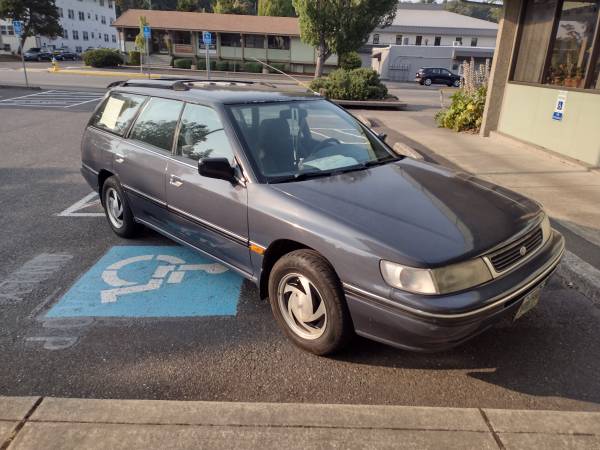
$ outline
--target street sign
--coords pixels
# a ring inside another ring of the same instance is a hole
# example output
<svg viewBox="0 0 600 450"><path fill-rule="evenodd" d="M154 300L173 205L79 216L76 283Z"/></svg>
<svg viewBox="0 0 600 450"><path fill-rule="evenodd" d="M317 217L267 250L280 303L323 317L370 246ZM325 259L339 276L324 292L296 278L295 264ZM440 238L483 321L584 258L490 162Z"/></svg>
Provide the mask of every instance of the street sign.
<svg viewBox="0 0 600 450"><path fill-rule="evenodd" d="M146 39L150 39L151 37L151 28L148 26L144 26L143 29L144 38Z"/></svg>
<svg viewBox="0 0 600 450"><path fill-rule="evenodd" d="M204 44L207 45L207 46L212 44L212 33L210 32L204 31L202 35L203 41Z"/></svg>
<svg viewBox="0 0 600 450"><path fill-rule="evenodd" d="M12 22L13 28L15 34L20 36L22 34L23 30L23 22L18 20Z"/></svg>
<svg viewBox="0 0 600 450"><path fill-rule="evenodd" d="M561 121L563 120L567 99L567 91L559 91L556 102L554 111L553 112L552 119L557 121Z"/></svg>

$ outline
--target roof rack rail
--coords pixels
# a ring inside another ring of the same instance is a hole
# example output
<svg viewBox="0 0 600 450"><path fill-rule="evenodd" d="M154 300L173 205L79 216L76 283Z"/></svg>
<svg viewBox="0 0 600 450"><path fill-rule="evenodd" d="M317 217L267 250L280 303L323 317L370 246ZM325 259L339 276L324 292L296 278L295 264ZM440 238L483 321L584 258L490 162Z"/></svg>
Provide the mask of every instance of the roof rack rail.
<svg viewBox="0 0 600 450"><path fill-rule="evenodd" d="M107 88L132 86L130 87L141 87L156 88L169 89L179 91L189 90L191 88L184 82L189 82L192 80L186 79L155 79L153 80L134 80L118 81L110 83Z"/></svg>

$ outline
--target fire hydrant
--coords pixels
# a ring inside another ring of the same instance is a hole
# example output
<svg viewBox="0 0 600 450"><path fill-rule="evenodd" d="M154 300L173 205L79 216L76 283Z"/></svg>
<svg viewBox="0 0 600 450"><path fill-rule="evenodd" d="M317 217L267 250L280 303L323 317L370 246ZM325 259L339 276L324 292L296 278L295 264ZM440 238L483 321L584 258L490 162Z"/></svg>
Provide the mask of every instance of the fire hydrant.
<svg viewBox="0 0 600 450"><path fill-rule="evenodd" d="M60 69L58 62L54 56L53 56L51 61L52 67L52 71L55 72L59 71Z"/></svg>

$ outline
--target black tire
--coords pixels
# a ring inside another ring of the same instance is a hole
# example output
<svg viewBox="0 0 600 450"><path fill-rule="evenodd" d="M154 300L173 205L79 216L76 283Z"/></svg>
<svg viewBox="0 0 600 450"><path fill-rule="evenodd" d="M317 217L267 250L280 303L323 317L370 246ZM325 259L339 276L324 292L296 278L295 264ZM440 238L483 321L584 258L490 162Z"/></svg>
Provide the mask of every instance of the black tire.
<svg viewBox="0 0 600 450"><path fill-rule="evenodd" d="M115 176L108 177L102 186L102 194L101 199L107 221L114 232L121 237L126 238L134 238L138 233L140 228L139 224L135 222L133 214L129 206L127 198L118 180ZM115 192L120 199L122 206L121 226L119 226L111 220L108 203L108 197L111 190Z"/></svg>
<svg viewBox="0 0 600 450"><path fill-rule="evenodd" d="M316 252L308 249L302 249L288 253L276 262L271 271L269 278L269 298L272 310L279 326L291 341L299 347L316 355L326 355L341 350L348 342L353 335L353 327L340 280L329 262ZM322 335L315 339L306 339L298 335L286 322L280 309L278 291L281 281L291 274L299 274L307 278L317 290L324 304L326 312L326 324Z"/></svg>
<svg viewBox="0 0 600 450"><path fill-rule="evenodd" d="M453 82L453 86L458 88L459 86L460 88L460 80L456 80Z"/></svg>
<svg viewBox="0 0 600 450"><path fill-rule="evenodd" d="M424 85L429 86L433 85L432 84L432 80L430 78L426 78L424 81Z"/></svg>

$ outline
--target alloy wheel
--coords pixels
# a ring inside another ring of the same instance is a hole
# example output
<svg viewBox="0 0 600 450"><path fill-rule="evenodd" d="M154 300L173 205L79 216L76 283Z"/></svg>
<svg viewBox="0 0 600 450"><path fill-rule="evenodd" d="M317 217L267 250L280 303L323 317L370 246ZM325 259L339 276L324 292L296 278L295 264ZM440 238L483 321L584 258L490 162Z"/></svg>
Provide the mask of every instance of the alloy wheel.
<svg viewBox="0 0 600 450"><path fill-rule="evenodd" d="M113 188L111 187L106 190L106 208L109 219L113 225L117 228L121 228L124 222L123 213L124 213L123 202L118 192Z"/></svg>

